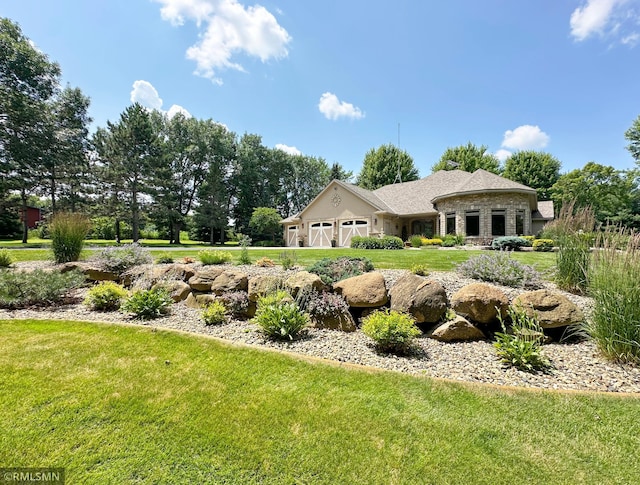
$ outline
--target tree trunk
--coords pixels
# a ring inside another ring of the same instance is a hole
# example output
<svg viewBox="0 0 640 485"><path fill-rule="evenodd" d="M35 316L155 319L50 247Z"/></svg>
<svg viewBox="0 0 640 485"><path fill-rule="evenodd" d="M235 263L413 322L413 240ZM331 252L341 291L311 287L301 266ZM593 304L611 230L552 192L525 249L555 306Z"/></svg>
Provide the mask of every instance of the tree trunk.
<svg viewBox="0 0 640 485"><path fill-rule="evenodd" d="M118 218L116 218L115 223L115 230L116 234L115 235L116 239L116 243L118 243L118 245L121 241L121 228L120 219Z"/></svg>
<svg viewBox="0 0 640 485"><path fill-rule="evenodd" d="M210 238L209 236L210 241L210 245L213 246L214 244L214 227L213 224L210 228Z"/></svg>
<svg viewBox="0 0 640 485"><path fill-rule="evenodd" d="M22 244L26 244L28 240L28 215L27 200L27 196L26 192L22 189L21 193L22 209L23 231Z"/></svg>
<svg viewBox="0 0 640 485"><path fill-rule="evenodd" d="M132 192L132 238L134 243L137 243L139 239L139 211L137 199L137 190L134 189Z"/></svg>
<svg viewBox="0 0 640 485"><path fill-rule="evenodd" d="M181 221L176 221L172 223L171 230L173 234L172 233L173 244L181 244L180 237L180 232L182 225Z"/></svg>

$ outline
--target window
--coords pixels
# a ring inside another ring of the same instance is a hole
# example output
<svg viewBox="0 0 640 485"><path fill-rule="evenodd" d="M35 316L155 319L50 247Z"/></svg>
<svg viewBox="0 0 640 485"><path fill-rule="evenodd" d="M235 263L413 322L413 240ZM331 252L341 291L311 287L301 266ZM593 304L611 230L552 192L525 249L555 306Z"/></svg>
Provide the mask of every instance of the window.
<svg viewBox="0 0 640 485"><path fill-rule="evenodd" d="M506 236L505 210L492 210L492 236Z"/></svg>
<svg viewBox="0 0 640 485"><path fill-rule="evenodd" d="M469 211L465 213L466 219L466 232L467 236L480 236L480 218L479 211Z"/></svg>
<svg viewBox="0 0 640 485"><path fill-rule="evenodd" d="M516 220L515 218L516 233L518 235L523 235L525 234L524 229L524 210L520 210L516 211Z"/></svg>
<svg viewBox="0 0 640 485"><path fill-rule="evenodd" d="M446 234L455 234L456 232L456 216L455 212L451 213L447 213L446 216Z"/></svg>

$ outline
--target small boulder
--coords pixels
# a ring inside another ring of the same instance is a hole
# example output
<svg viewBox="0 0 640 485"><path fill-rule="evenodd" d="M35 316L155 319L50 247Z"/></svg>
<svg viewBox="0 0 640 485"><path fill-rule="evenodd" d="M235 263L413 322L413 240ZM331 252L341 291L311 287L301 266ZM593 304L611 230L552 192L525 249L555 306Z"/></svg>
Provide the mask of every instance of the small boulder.
<svg viewBox="0 0 640 485"><path fill-rule="evenodd" d="M446 322L436 327L427 334L428 337L437 340L445 342L460 341L473 341L486 339L484 333L463 317L458 315L455 319Z"/></svg>
<svg viewBox="0 0 640 485"><path fill-rule="evenodd" d="M279 276L269 275L257 275L250 278L248 282L248 296L250 302L256 302L261 297L283 286L284 284L283 278Z"/></svg>
<svg viewBox="0 0 640 485"><path fill-rule="evenodd" d="M432 280L428 280L412 273L408 273L397 281L390 291L391 309L410 314L415 318L417 323L435 323L439 321L446 312L448 303L446 292L440 283Z"/></svg>
<svg viewBox="0 0 640 485"><path fill-rule="evenodd" d="M311 326L317 328L335 330L339 330L347 332L352 332L356 330L356 325L354 320L349 311L346 310L336 315L332 315L321 318L315 317L311 318Z"/></svg>
<svg viewBox="0 0 640 485"><path fill-rule="evenodd" d="M582 311L572 302L564 296L546 289L527 292L521 294L513 300L513 306L521 307L529 316L536 315L539 323L542 329L563 327L582 322L584 318Z"/></svg>
<svg viewBox="0 0 640 485"><path fill-rule="evenodd" d="M290 292L294 299L301 290L309 289L313 289L319 292L326 290L326 286L318 275L305 271L298 271L287 278L284 282L285 286Z"/></svg>
<svg viewBox="0 0 640 485"><path fill-rule="evenodd" d="M505 315L509 305L508 297L499 289L494 286L484 283L473 283L462 288L452 295L451 306L456 313L465 317L471 321L483 324L489 324L495 322L498 316L498 311L501 315Z"/></svg>
<svg viewBox="0 0 640 485"><path fill-rule="evenodd" d="M212 294L208 293L196 293L190 292L184 302L185 305L190 308L200 309L210 303L212 303L216 300L216 296Z"/></svg>
<svg viewBox="0 0 640 485"><path fill-rule="evenodd" d="M333 284L334 291L344 297L350 307L361 308L379 307L385 305L388 301L388 296L383 275L379 272L374 271L346 279Z"/></svg>
<svg viewBox="0 0 640 485"><path fill-rule="evenodd" d="M159 282L153 285L153 288L160 287L167 289L169 291L170 295L174 302L178 302L186 300L191 293L191 287L183 281L176 280L172 281Z"/></svg>

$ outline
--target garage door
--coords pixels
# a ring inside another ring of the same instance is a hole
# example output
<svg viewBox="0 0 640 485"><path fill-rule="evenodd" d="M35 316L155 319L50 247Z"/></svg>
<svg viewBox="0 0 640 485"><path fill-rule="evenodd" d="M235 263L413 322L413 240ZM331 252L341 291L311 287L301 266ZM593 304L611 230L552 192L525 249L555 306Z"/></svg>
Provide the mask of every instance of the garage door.
<svg viewBox="0 0 640 485"><path fill-rule="evenodd" d="M314 247L330 246L333 233L333 223L328 221L311 223L309 230L309 246Z"/></svg>
<svg viewBox="0 0 640 485"><path fill-rule="evenodd" d="M298 228L297 224L292 226L288 226L287 231L287 244L285 244L289 247L293 247L298 245Z"/></svg>
<svg viewBox="0 0 640 485"><path fill-rule="evenodd" d="M346 247L350 246L351 238L354 236L361 236L365 237L369 235L369 224L367 220L361 219L355 219L342 222L340 226L340 246Z"/></svg>

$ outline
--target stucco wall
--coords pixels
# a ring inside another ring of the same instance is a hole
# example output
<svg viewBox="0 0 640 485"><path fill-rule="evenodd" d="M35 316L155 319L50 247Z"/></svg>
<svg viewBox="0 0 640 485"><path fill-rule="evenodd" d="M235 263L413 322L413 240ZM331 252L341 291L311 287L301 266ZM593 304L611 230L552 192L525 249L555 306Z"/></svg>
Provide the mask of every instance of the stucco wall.
<svg viewBox="0 0 640 485"><path fill-rule="evenodd" d="M480 239L484 240L493 238L491 223L492 210L505 210L505 227L506 235L516 235L516 212L520 210L524 212L524 235L529 235L532 231L530 202L528 195L517 193L504 193L500 194L472 195L454 197L438 201L437 206L440 216L440 233L443 237L446 233L446 213L456 212L456 233L467 233L465 213L469 211L479 211L480 229L480 235L473 239Z"/></svg>

